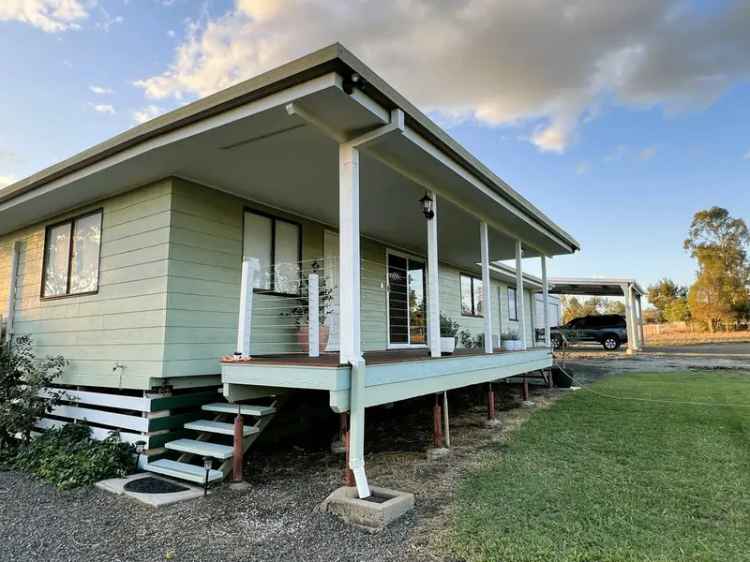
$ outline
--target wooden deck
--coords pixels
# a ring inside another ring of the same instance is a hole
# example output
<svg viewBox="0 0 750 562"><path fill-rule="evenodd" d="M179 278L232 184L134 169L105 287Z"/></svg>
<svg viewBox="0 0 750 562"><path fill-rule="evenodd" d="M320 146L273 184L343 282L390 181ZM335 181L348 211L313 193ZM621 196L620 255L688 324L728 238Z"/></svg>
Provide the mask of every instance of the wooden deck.
<svg viewBox="0 0 750 562"><path fill-rule="evenodd" d="M482 356L486 355L482 349L464 349L456 350L452 355L444 355L439 358L431 358L429 348L412 348L410 349L399 349L368 351L363 354L366 364L371 365L387 364L403 362L431 360L439 360L460 357ZM276 366L287 365L310 367L340 367L338 352L324 352L318 357L310 357L305 354L297 353L266 355L255 355L250 359L238 361L232 360L225 360L221 363L233 364L272 365ZM494 354L505 355L520 353L515 351L503 351L498 348L494 350Z"/></svg>

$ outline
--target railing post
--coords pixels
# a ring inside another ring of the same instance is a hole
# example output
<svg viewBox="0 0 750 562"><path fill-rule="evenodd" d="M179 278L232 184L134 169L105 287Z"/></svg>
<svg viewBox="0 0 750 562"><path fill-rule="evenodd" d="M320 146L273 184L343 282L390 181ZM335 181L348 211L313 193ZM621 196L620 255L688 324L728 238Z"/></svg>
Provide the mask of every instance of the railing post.
<svg viewBox="0 0 750 562"><path fill-rule="evenodd" d="M242 269L240 296L240 302L238 326L237 345L237 352L241 356L249 356L251 348L251 331L254 281L257 273L257 265L252 258L243 258Z"/></svg>
<svg viewBox="0 0 750 562"><path fill-rule="evenodd" d="M319 278L317 273L310 273L308 279L308 343L308 355L311 357L318 357L320 349L319 335L320 333L319 310Z"/></svg>

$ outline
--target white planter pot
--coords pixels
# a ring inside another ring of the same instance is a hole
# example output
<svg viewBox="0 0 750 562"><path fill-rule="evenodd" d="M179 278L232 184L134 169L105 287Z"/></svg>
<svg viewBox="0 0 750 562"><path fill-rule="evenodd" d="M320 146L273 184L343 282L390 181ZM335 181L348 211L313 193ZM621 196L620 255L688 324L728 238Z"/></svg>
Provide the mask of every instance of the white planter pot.
<svg viewBox="0 0 750 562"><path fill-rule="evenodd" d="M455 350L456 341L454 337L440 337L441 347L441 353L452 354Z"/></svg>
<svg viewBox="0 0 750 562"><path fill-rule="evenodd" d="M523 349L523 344L521 340L503 340L502 343L502 349L506 351L519 351Z"/></svg>

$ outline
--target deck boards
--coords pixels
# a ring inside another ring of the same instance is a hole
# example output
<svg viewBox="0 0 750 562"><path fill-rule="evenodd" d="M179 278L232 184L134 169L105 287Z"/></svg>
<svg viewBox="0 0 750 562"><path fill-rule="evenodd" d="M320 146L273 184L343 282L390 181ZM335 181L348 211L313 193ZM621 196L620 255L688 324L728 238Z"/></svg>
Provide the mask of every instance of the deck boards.
<svg viewBox="0 0 750 562"><path fill-rule="evenodd" d="M457 350L451 355L444 355L439 358L431 358L429 349L424 348L416 349L399 349L371 351L363 353L366 364L371 365L426 360L436 360L452 358L484 355L483 350ZM302 354L253 355L251 359L242 361L225 361L226 364L287 365L313 367L340 367L338 351L332 353L323 353L318 357L312 357ZM494 353L505 355L517 353L495 349Z"/></svg>

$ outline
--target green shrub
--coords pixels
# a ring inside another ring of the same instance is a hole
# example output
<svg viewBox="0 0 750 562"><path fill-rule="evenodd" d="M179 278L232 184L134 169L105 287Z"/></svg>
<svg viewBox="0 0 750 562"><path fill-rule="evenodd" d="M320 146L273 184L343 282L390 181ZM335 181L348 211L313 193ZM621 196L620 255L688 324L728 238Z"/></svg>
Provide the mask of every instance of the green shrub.
<svg viewBox="0 0 750 562"><path fill-rule="evenodd" d="M63 392L50 387L62 373L66 364L65 359L61 356L36 359L33 353L30 336L23 336L15 339L12 346L0 345L0 459L13 454L19 442L28 443L36 421L48 413L63 396ZM46 397L39 396L43 390Z"/></svg>
<svg viewBox="0 0 750 562"><path fill-rule="evenodd" d="M61 490L70 489L91 484L102 479L126 476L134 467L131 445L121 442L118 433L114 432L104 441L92 440L89 426L78 424L69 424L60 428L50 429L17 452L14 461L15 468L32 473L48 481Z"/></svg>

